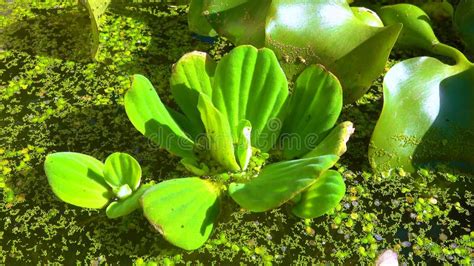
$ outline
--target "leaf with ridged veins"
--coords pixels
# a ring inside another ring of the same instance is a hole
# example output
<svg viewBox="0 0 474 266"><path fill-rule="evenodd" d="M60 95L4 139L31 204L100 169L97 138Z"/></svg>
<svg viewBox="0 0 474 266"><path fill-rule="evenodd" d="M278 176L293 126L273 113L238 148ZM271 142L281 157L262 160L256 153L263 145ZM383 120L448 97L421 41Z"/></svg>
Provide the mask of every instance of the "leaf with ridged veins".
<svg viewBox="0 0 474 266"><path fill-rule="evenodd" d="M113 196L108 185L105 181L103 175L104 166L102 162L90 156L84 154L69 152L60 152L47 155L44 165L44 169L50 185L55 195L64 202L81 207L88 208L94 208L99 209L105 207Z"/></svg>
<svg viewBox="0 0 474 266"><path fill-rule="evenodd" d="M145 216L149 221L163 236L168 241L174 245L187 250L193 250L199 248L206 242L213 230L215 221L219 213L220 207L219 189L215 185L208 181L193 177L168 180L155 185L144 194L141 199L141 203Z"/></svg>

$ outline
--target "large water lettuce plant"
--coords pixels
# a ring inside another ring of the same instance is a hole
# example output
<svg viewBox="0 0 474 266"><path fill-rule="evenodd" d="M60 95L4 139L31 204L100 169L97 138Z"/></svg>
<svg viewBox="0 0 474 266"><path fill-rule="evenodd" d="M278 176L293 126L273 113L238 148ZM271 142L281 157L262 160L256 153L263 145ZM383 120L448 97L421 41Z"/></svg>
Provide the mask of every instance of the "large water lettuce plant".
<svg viewBox="0 0 474 266"><path fill-rule="evenodd" d="M404 4L383 7L378 13L385 24L403 23L403 30L398 41L400 47L423 49L451 60L455 64L447 64L435 58L426 56L409 59L396 64L386 75L384 81L384 104L382 112L374 131L369 148L369 158L372 166L377 170L386 171L396 168L402 168L407 171L412 172L421 166L432 166L440 164L447 164L465 171L474 171L474 105L474 64L467 59L460 51L439 41L436 37L429 23L429 18L426 13L416 6Z"/></svg>
<svg viewBox="0 0 474 266"><path fill-rule="evenodd" d="M189 12L189 24L191 29L201 34L212 33L216 32L225 37L235 44L249 44L259 47L268 47L275 51L280 60L284 64L286 73L290 76L299 72L307 65L317 63L322 64L337 76L341 82L344 90L344 101L349 104L361 97L367 90L372 82L382 73L391 50L397 38L401 28L400 24L382 27L372 25L373 20L360 19L359 10L355 14L345 0L290 0L264 0L260 1L246 0L192 0Z"/></svg>
<svg viewBox="0 0 474 266"><path fill-rule="evenodd" d="M294 215L304 218L313 218L325 214L337 205L345 193L345 185L342 177L337 171L329 170L346 150L345 145L353 131L352 123L346 122L335 125L342 108L342 88L336 77L319 65L310 66L299 76L291 94L285 76L273 52L265 48L259 50L251 46L239 46L216 63L206 53L194 52L185 55L174 65L171 80L171 92L179 111L164 105L149 80L140 75L134 75L131 88L125 95L125 110L133 125L143 134L173 154L182 158L181 162L190 173L184 177L163 181L149 187L142 193L135 183L126 185L133 190L123 199L135 202L130 208L122 207L113 218L131 210L140 203L146 218L169 242L179 247L190 250L198 248L203 245L212 232L226 193L243 208L259 213L287 204ZM76 164L82 171L68 170L76 166L62 166L61 161L51 162L71 153L57 153L49 156L45 168L53 190L63 201L83 207L103 208L120 191L128 189L119 177L110 182L106 171L101 177L101 162L83 155L90 163L83 163L80 158L63 161ZM84 200L76 200L81 182L94 184L97 204L83 204ZM68 182L63 173L76 173L74 181ZM121 198L107 207L108 215L112 204L120 204ZM272 151L271 163L265 163Z"/></svg>

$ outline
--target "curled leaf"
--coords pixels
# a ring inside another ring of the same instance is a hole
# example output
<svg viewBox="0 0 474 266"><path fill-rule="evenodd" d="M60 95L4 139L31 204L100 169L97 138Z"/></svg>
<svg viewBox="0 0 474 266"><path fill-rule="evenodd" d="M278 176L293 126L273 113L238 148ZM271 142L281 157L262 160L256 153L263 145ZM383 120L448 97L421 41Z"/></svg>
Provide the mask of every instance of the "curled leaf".
<svg viewBox="0 0 474 266"><path fill-rule="evenodd" d="M104 173L104 179L114 190L118 189L124 185L126 185L132 190L137 189L140 184L141 174L141 168L138 162L131 156L129 154L116 152L108 156L105 162Z"/></svg>
<svg viewBox="0 0 474 266"><path fill-rule="evenodd" d="M431 52L432 45L439 42L432 29L429 16L420 8L414 5L408 4L395 4L397 5L384 6L377 12L385 25L391 25L401 23L404 25L397 42L397 45L404 48L413 48L424 49Z"/></svg>
<svg viewBox="0 0 474 266"><path fill-rule="evenodd" d="M206 53L194 51L196 52L188 53L181 57L173 67L170 80L171 88L171 92L176 102L186 117L184 119L188 121L190 125L187 129L190 129L189 133L194 137L205 131L201 119L197 106L200 92L212 98L212 82L216 66L216 64Z"/></svg>
<svg viewBox="0 0 474 266"><path fill-rule="evenodd" d="M238 137L238 142L236 148L236 156L240 166L242 170L246 170L250 161L252 154L251 137L251 133L252 129L251 124L248 120L243 120L239 123L238 132L241 132L240 133Z"/></svg>
<svg viewBox="0 0 474 266"><path fill-rule="evenodd" d="M94 59L99 49L99 36L101 23L101 18L111 1L112 0L81 0L80 2L87 8L91 22L93 44L91 53Z"/></svg>
<svg viewBox="0 0 474 266"><path fill-rule="evenodd" d="M363 7L351 7L351 9L355 16L361 21L366 24L370 26L377 27L383 27L384 25L382 21L377 14L373 11L367 8Z"/></svg>

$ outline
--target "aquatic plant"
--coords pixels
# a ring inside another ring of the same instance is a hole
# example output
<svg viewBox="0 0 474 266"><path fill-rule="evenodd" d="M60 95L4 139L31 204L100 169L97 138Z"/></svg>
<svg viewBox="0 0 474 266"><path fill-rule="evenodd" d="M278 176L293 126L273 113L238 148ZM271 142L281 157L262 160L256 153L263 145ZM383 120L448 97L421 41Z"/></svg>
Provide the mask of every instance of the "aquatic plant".
<svg viewBox="0 0 474 266"><path fill-rule="evenodd" d="M47 155L44 167L50 185L55 195L63 201L80 207L100 209L107 206L106 213L109 218L117 218L126 215L139 208L138 200L142 195L150 186L149 184L140 185L141 173L141 168L137 161L131 156L125 153L114 153L107 157L104 163L90 156L84 154L71 152L60 152Z"/></svg>
<svg viewBox="0 0 474 266"><path fill-rule="evenodd" d="M209 236L218 213L222 192L227 190L232 199L244 208L258 212L276 208L289 201L294 201L293 214L309 219L322 215L334 207L344 195L345 187L342 178L338 172L328 170L345 150L345 144L352 132L352 125L349 121L334 127L342 107L342 88L336 77L320 66L314 65L306 69L298 78L293 93L290 97L287 81L274 53L266 48L259 50L251 46L241 46L234 49L216 64L206 53L194 52L184 55L173 68L171 80L171 92L182 113L164 106L149 80L140 75L133 76L132 87L125 96L125 107L130 120L140 132L172 153L183 158L181 162L191 173L205 178L192 177L165 181L154 186L142 196L143 213L157 229L172 243L186 249L194 249L202 245ZM261 168L270 149L277 150L286 161L271 164ZM296 137L296 146L288 141L288 137Z"/></svg>
<svg viewBox="0 0 474 266"><path fill-rule="evenodd" d="M474 101L474 65L457 49L439 42L428 22L429 18L422 10L415 6L406 4L383 7L378 13L385 24L398 23L402 22L404 26L398 42L401 46L412 48L420 48L456 61L454 65L450 65L432 57L421 57L409 59L396 64L386 75L384 81L384 106L380 117L374 130L369 149L369 157L372 167L377 170L389 170L395 168L401 168L412 173L421 165L449 164L454 167L469 171L474 171L474 155L471 151L474 147L474 109L472 105Z"/></svg>
<svg viewBox="0 0 474 266"><path fill-rule="evenodd" d="M266 48L259 50L251 46L241 46L234 49L217 64L205 53L195 52L184 55L174 66L171 81L171 91L183 114L164 105L150 82L141 75L134 75L131 89L125 94L125 107L129 119L140 132L173 154L182 157L181 162L194 176L163 181L148 188L147 184L139 188L140 166L131 156L123 154L113 154L107 158L105 165L92 157L75 153L56 153L48 156L45 163L45 170L54 193L64 201L81 207L102 208L113 198L119 199L107 206L107 215L111 218L122 216L138 208L139 198L145 216L156 229L171 243L185 249L192 250L202 246L211 234L225 192L243 208L256 212L261 212L276 208L287 202L292 202L292 213L303 218L313 218L323 215L336 206L345 193L345 184L340 174L336 171L329 170L346 150L345 144L353 130L350 121L334 126L342 108L342 90L337 78L320 66L315 65L308 68L298 78L293 93L290 97L287 81L274 53ZM275 150L284 161L263 166L270 150Z"/></svg>
<svg viewBox="0 0 474 266"><path fill-rule="evenodd" d="M190 7L189 16L190 29L202 34L214 30L220 35L224 36L236 45L249 44L259 47L267 47L273 49L278 56L290 78L299 73L307 65L319 63L326 67L338 77L344 90L344 102L349 103L353 102L362 96L374 80L382 73L391 50L397 38L401 28L399 24L386 27L374 27L371 23L367 24L352 12L351 8L345 0L289 1L280 0L276 1L251 1L193 0Z"/></svg>

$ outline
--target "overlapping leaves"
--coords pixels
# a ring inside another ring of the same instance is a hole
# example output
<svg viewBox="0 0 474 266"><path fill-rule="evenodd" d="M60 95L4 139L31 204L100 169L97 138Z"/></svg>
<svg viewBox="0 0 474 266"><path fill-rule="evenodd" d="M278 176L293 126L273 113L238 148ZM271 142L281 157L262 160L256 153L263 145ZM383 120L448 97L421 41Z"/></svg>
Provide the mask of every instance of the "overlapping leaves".
<svg viewBox="0 0 474 266"><path fill-rule="evenodd" d="M338 77L343 85L345 102L350 103L362 96L370 85L382 72L391 50L397 38L401 25L395 25L384 27L373 26L373 20L366 22L355 15L345 0L329 1L325 0L309 1L269 0L261 1L239 0L192 0L190 14L201 14L200 22L193 25L192 30L202 28L199 33L206 32L209 28L209 24L219 34L226 37L236 45L251 44L257 47L268 47L274 50L282 62L285 62L285 71L291 76L297 74L308 64L321 63Z"/></svg>
<svg viewBox="0 0 474 266"><path fill-rule="evenodd" d="M150 185L144 185L140 186L141 172L140 164L131 156L125 153L113 153L106 160L105 164L98 160L90 156L83 154L71 152L60 152L48 155L44 164L44 168L50 185L55 195L63 201L80 207L101 209L106 206L112 201L107 208L106 213L109 218L116 218L126 215L139 208L139 204L138 200Z"/></svg>
<svg viewBox="0 0 474 266"><path fill-rule="evenodd" d="M345 150L345 144L352 133L352 125L349 121L334 127L342 108L342 88L337 78L320 65L314 65L305 70L298 79L293 94L289 95L288 84L284 73L272 51L266 48L260 49L245 44L234 49L216 63L207 55L199 52L187 53L174 65L171 80L171 90L180 112L164 106L148 80L138 74L134 77L132 87L125 97L125 107L131 121L139 131L176 155L183 157L182 163L189 170L197 175L207 174L209 169L199 154L205 151L224 169L233 172L246 170L255 149L264 152L278 149L285 159L304 158L287 161L267 166L257 175L247 180L240 180L230 184L229 191L232 198L243 207L253 211L263 211L278 207L298 195L302 195L313 185L317 183L324 187L327 180L337 184L337 188L329 186L328 192L346 190L340 174L331 175L337 182L326 179L318 181L320 176L333 165ZM202 245L209 235L216 218L221 194L219 185L195 177L162 182L152 187L142 198L145 216L171 243L186 249L193 249ZM325 207L316 211L306 211L318 216L330 210L343 196L336 192L333 200L320 205ZM297 147L283 141L289 137L295 137ZM318 206L304 203L298 209L316 208ZM315 199L324 201L324 197L308 191ZM198 220L188 220L188 212L192 212ZM295 210L296 215L311 216ZM193 149L181 144L193 144ZM205 142L198 137L205 136ZM183 238L184 233L189 237Z"/></svg>

